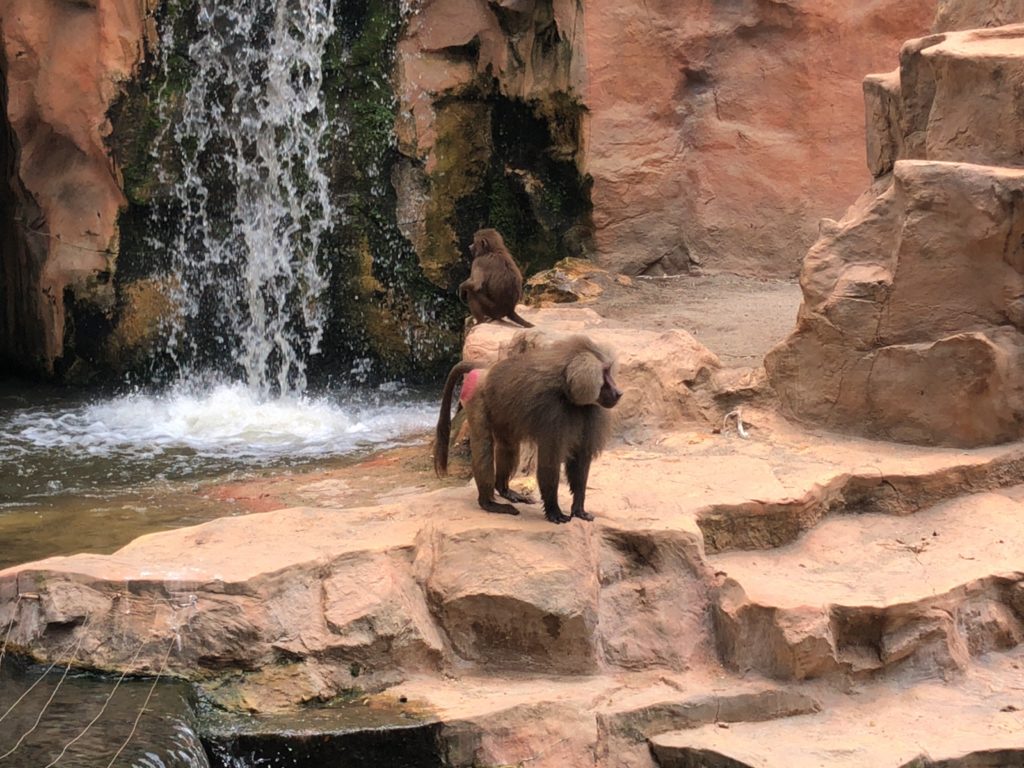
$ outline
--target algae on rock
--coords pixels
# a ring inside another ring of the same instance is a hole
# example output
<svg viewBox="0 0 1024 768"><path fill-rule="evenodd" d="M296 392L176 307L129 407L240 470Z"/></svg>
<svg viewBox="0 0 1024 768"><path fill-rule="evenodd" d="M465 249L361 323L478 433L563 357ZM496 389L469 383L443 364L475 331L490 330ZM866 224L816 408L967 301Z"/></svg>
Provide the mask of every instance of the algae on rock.
<svg viewBox="0 0 1024 768"><path fill-rule="evenodd" d="M438 54L444 59L472 65L472 77L431 96L435 139L428 156L409 147L404 128L409 116L403 86L411 65L406 46L433 3L413 10L400 0L361 0L334 4L334 28L323 55L321 96L328 126L321 147L335 215L318 243L317 262L328 283L319 300L326 306L322 352L306 361L310 377L323 380L342 374L360 379L433 380L458 352L464 312L452 289L469 273L464 247L477 227L498 227L527 275L568 256L587 256L592 235L589 180L580 170L585 111L571 85L577 30L560 29L551 0L540 0L525 11L491 10L493 33L484 44L478 36ZM197 67L190 48L198 33L196 0L166 0L156 12L147 58L110 115L115 129L109 141L128 201L120 217L120 243L114 279L118 300L114 311L94 329L103 340L89 347L90 364L118 372L134 367L152 378L154 370L171 370L171 354L159 345L172 333L174 311L140 314L132 309L133 297L173 285L170 233L186 213L172 190L186 172L195 147L175 146L172 133ZM210 220L226 222L231 189L207 168ZM198 328L193 342L217 358L216 333ZM152 322L146 330L138 327L143 315Z"/></svg>

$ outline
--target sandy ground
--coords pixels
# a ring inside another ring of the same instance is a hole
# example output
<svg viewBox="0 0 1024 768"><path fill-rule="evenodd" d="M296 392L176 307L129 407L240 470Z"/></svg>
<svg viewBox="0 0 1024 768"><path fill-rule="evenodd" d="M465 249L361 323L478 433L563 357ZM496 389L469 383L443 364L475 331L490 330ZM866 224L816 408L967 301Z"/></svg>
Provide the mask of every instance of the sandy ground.
<svg viewBox="0 0 1024 768"><path fill-rule="evenodd" d="M588 306L607 319L644 329L684 329L719 356L725 367L750 367L760 365L765 354L794 329L802 294L796 281L779 281L722 274L703 276L682 276L655 278L632 278L632 285L611 284L596 302Z"/></svg>

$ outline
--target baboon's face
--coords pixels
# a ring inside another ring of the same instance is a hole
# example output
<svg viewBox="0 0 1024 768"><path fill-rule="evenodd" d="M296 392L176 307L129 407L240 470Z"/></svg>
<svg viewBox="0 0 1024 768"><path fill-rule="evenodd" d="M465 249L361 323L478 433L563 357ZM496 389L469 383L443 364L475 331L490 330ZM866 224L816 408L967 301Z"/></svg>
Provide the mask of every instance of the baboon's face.
<svg viewBox="0 0 1024 768"><path fill-rule="evenodd" d="M612 365L606 365L603 369L603 380L597 403L605 408L612 408L617 404L621 397L622 393L617 387L612 374Z"/></svg>
<svg viewBox="0 0 1024 768"><path fill-rule="evenodd" d="M478 256L498 250L504 247L503 240L498 232L492 229L486 229L477 231L469 248L471 254L474 258Z"/></svg>

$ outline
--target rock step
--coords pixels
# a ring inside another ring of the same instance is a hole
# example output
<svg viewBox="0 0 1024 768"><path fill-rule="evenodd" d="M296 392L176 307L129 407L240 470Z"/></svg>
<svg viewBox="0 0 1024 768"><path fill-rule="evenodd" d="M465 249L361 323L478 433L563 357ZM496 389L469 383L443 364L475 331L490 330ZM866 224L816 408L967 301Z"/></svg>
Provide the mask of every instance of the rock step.
<svg viewBox="0 0 1024 768"><path fill-rule="evenodd" d="M1021 88L1024 83L1024 24L1015 24L993 29L976 29L932 35L905 43L901 53L898 72L870 75L863 81L867 119L867 151L869 168L876 178L890 172L899 159L922 159L1016 167L1024 166L1024 136L1018 130Z"/></svg>
<svg viewBox="0 0 1024 768"><path fill-rule="evenodd" d="M443 725L438 735L449 765L638 766L652 766L647 739L663 732L721 722L753 722L819 712L821 704L810 694L768 683L735 678L714 668L701 666L684 673L654 672L597 675L585 678L557 676L462 677L458 679L413 678L366 700L366 706L388 710L404 707Z"/></svg>
<svg viewBox="0 0 1024 768"><path fill-rule="evenodd" d="M1024 766L1024 654L1016 651L1006 655L996 654L977 663L952 686L934 679L908 686L904 681L875 686L852 695L835 694L820 713L761 722L719 723L652 736L650 746L660 768L816 768L826 765L832 768L904 768L930 766L970 768Z"/></svg>
<svg viewBox="0 0 1024 768"><path fill-rule="evenodd" d="M741 670L753 669L779 679L804 679L835 673L874 673L895 665L914 667L928 674L964 668L971 657L991 650L1013 648L1024 638L1024 575L1020 571L1024 558L1024 485L1002 491L979 493L944 502L910 516L867 514L829 517L794 544L770 551L728 553L708 558L720 581L712 600L718 646L725 664Z"/></svg>
<svg viewBox="0 0 1024 768"><path fill-rule="evenodd" d="M784 408L799 418L827 428L903 442L974 447L1024 438L1019 414L1024 412L1019 383L1024 369L1024 302L1024 246L1020 245L1024 216L1018 202L1024 194L1024 169L920 160L899 160L887 182L878 183L848 210L840 222L824 224L818 241L807 254L801 276L804 299L797 330L764 358L768 377Z"/></svg>
<svg viewBox="0 0 1024 768"><path fill-rule="evenodd" d="M895 515L907 515L939 502L959 496L966 487L975 490L994 490L1014 484L1024 475L1024 452L1005 446L962 455L945 463L934 463L926 453L919 457L901 456L902 465L887 465L879 463L846 473L837 473L817 482L803 495L785 499L713 504L697 513L697 520L708 555L735 550L766 549L790 544L833 512L874 512Z"/></svg>

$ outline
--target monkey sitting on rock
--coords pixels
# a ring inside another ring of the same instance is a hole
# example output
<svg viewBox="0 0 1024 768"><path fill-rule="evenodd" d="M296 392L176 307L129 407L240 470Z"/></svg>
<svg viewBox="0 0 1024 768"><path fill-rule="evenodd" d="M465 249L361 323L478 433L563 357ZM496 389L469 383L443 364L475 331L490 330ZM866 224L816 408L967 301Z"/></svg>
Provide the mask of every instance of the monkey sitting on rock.
<svg viewBox="0 0 1024 768"><path fill-rule="evenodd" d="M509 480L518 467L520 446L526 440L537 446L537 480L547 520L554 523L567 523L574 517L589 521L594 517L583 509L591 462L607 442L610 418L608 410L616 405L621 396L613 377L614 362L611 353L580 334L542 345L533 344L476 375L471 396L462 398L469 422L472 469L480 507L489 512L518 515L517 507L495 501L494 492L515 503L533 503L532 499L509 489ZM439 478L447 474L453 388L460 377L485 365L463 360L451 369L445 385L435 438L434 465ZM564 515L558 503L558 484L563 463L572 495L571 515Z"/></svg>
<svg viewBox="0 0 1024 768"><path fill-rule="evenodd" d="M502 236L497 230L489 228L476 231L469 249L473 259L469 278L461 283L458 290L459 298L468 304L472 317L479 323L507 318L520 325L529 328L534 326L517 314L516 307L523 296L523 276L504 243Z"/></svg>

